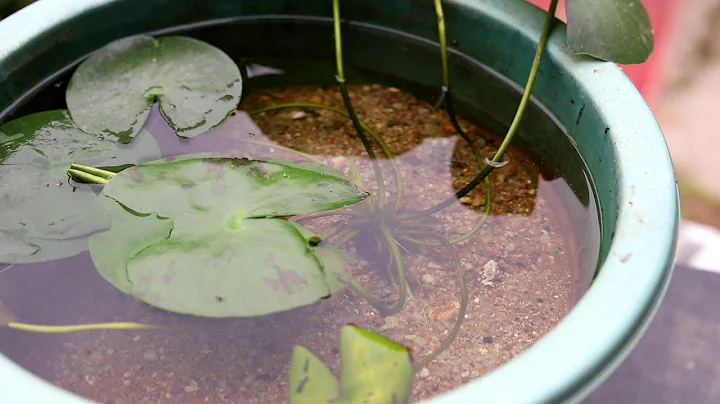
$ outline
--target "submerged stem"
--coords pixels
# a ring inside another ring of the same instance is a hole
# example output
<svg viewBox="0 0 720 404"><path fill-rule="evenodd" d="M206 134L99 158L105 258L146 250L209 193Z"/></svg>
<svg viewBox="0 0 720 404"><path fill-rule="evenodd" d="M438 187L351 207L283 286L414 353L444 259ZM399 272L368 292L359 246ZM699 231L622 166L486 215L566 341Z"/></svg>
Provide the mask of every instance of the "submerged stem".
<svg viewBox="0 0 720 404"><path fill-rule="evenodd" d="M550 6L547 12L541 36L534 56L533 61L525 88L515 116L505 137L499 148L493 157L492 162L497 163L501 161L505 153L509 147L516 133L529 102L539 69L543 53L547 43L554 19L555 11L557 7L558 0L551 0ZM476 176L473 180L455 194L438 204L430 208L418 212L414 212L399 216L398 219L404 221L418 218L435 213L449 206L472 190L486 178L495 167L493 165L487 164Z"/></svg>
<svg viewBox="0 0 720 404"><path fill-rule="evenodd" d="M41 325L11 322L6 325L10 328L33 332L44 333L65 333L83 331L108 329L121 330L152 330L169 329L169 327L154 325L127 322L117 323L101 323L91 324L69 325L62 326L60 325Z"/></svg>
<svg viewBox="0 0 720 404"><path fill-rule="evenodd" d="M462 324L467 309L468 297L467 288L465 283L463 271L457 251L449 242L437 234L431 233L426 233L425 237L434 238L450 252L453 262L458 274L458 280L460 291L460 305L457 319L455 324L445 340L433 351L415 364L415 369L419 370L423 368L452 344L458 333Z"/></svg>
<svg viewBox="0 0 720 404"><path fill-rule="evenodd" d="M356 279L352 278L350 283L353 288L384 317L396 314L403 309L407 296L408 287L406 274L401 253L390 230L385 225L381 225L381 231L390 249L392 257L394 260L398 275L398 279L399 293L398 300L393 306L389 306L380 300L372 296Z"/></svg>

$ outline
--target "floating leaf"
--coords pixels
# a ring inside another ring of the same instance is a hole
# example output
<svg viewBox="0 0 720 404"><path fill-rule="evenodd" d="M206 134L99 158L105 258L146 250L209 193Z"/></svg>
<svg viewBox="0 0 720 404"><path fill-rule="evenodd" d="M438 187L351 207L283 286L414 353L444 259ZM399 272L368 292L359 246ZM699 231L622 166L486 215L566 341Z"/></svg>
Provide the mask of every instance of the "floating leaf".
<svg viewBox="0 0 720 404"><path fill-rule="evenodd" d="M646 62L653 50L653 31L647 12L640 0L567 0L566 9L568 23L567 38L568 44L573 53L586 54L604 60L622 64L633 64Z"/></svg>
<svg viewBox="0 0 720 404"><path fill-rule="evenodd" d="M75 188L68 184L66 172L71 162L97 166L105 165L135 164L160 157L159 147L149 133L144 133L135 144L126 146L85 133L74 126L66 110L55 110L28 115L0 126L0 201L3 208L0 212L0 262L7 263L38 262L71 256L86 249L87 241L84 237L91 233L109 227L109 221L103 209L97 205L96 195L89 186L82 185Z"/></svg>
<svg viewBox="0 0 720 404"><path fill-rule="evenodd" d="M304 164L234 158L181 156L126 169L113 178L103 189L102 198L123 204L107 208L112 224L110 231L91 238L90 251L97 268L105 278L119 289L152 305L170 311L209 317L256 316L306 305L341 289L346 276L339 251L323 243L312 245L308 240L316 235L298 224L279 217L339 208L362 200L368 195L358 190L336 172Z"/></svg>
<svg viewBox="0 0 720 404"><path fill-rule="evenodd" d="M355 326L344 326L341 333L341 343L342 375L340 383L326 366L308 350L298 345L294 350L290 371L289 391L290 404L320 404L324 403L347 404L363 403L372 404L394 404L407 403L411 389L413 370L408 349L382 336Z"/></svg>
<svg viewBox="0 0 720 404"><path fill-rule="evenodd" d="M69 82L66 97L68 108L77 125L88 133L111 135L124 143L130 142L143 125L154 101L158 101L162 113L180 137L189 138L208 131L223 121L238 105L242 90L242 81L239 69L232 59L218 48L193 38L172 36L157 39L147 36L135 36L116 41L97 51L79 66Z"/></svg>

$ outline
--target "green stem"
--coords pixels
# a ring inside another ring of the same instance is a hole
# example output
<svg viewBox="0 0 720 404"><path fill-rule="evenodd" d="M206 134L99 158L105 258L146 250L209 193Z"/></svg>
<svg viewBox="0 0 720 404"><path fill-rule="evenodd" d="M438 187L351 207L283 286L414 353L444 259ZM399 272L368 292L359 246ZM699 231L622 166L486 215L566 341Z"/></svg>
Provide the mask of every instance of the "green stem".
<svg viewBox="0 0 720 404"><path fill-rule="evenodd" d="M76 164L71 164L70 169L73 169L85 172L102 178L110 180L118 174L108 171L93 167Z"/></svg>
<svg viewBox="0 0 720 404"><path fill-rule="evenodd" d="M446 339L433 351L415 364L415 369L419 370L423 368L449 347L457 336L464 319L467 310L468 298L468 294L460 261L457 251L450 243L439 235L428 233L426 237L434 238L450 252L453 262L458 274L458 280L460 291L460 305L457 319L455 324Z"/></svg>
<svg viewBox="0 0 720 404"><path fill-rule="evenodd" d="M396 209L399 208L403 191L402 184L402 179L400 171L387 144L378 133L373 130L363 121L358 119L358 122L362 129L369 134L379 145L383 154L390 162L396 178ZM342 115L349 119L352 119L349 113L341 109L321 104L306 102L292 102L273 105L248 112L249 115L255 115L269 111L287 108L312 108L328 110Z"/></svg>
<svg viewBox="0 0 720 404"><path fill-rule="evenodd" d="M68 169L67 172L70 176L81 181L85 183L96 184L100 184L104 185L109 183L109 180L98 176L81 171L74 169Z"/></svg>
<svg viewBox="0 0 720 404"><path fill-rule="evenodd" d="M442 73L442 90L441 95L436 104L436 108L439 108L443 104L449 84L449 74L447 54L447 44L446 35L444 14L441 0L435 0L434 3L438 24L438 32L441 51Z"/></svg>
<svg viewBox="0 0 720 404"><path fill-rule="evenodd" d="M382 172L371 144L366 136L353 107L351 102L345 81L342 53L342 43L340 21L340 13L339 0L333 0L333 11L337 75L337 80L339 84L345 106L355 129L371 161L375 174L378 187L378 204L380 212L385 205L386 197Z"/></svg>
<svg viewBox="0 0 720 404"><path fill-rule="evenodd" d="M536 51L525 88L515 116L502 143L492 159L493 164L501 162L505 153L509 147L516 133L529 102L539 69L543 53L547 43L554 19L554 14L557 7L558 0L552 0L546 16L543 29ZM404 221L419 218L426 215L435 213L451 205L471 191L487 177L492 172L495 167L493 165L487 164L476 176L473 180L455 194L438 204L430 208L418 212L414 212L398 216L398 220Z"/></svg>
<svg viewBox="0 0 720 404"><path fill-rule="evenodd" d="M118 330L155 330L170 329L170 327L155 325L132 323L99 323L91 324L69 325L42 325L11 322L6 325L10 328L26 331L42 333L66 333L82 331L97 330L107 330L111 329Z"/></svg>

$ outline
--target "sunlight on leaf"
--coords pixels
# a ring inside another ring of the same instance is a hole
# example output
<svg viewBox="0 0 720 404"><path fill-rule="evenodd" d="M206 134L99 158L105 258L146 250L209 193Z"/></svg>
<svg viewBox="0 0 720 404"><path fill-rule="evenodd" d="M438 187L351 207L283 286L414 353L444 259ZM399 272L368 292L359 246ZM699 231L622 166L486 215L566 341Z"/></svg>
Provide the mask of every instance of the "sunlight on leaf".
<svg viewBox="0 0 720 404"><path fill-rule="evenodd" d="M232 59L219 49L209 44L192 38L172 36L157 39L147 36L135 36L116 41L97 51L80 65L72 77L67 89L66 100L70 113L79 127L90 133L110 135L124 143L131 141L143 125L156 99L164 116L180 137L189 138L208 131L222 122L239 105L242 89L242 81L239 69Z"/></svg>
<svg viewBox="0 0 720 404"><path fill-rule="evenodd" d="M324 242L312 247L308 240L316 234L282 217L339 208L363 200L368 194L360 191L338 173L319 166L313 171L308 164L216 157L183 156L161 160L124 170L106 185L101 195L112 222L111 229L90 239L90 251L97 268L105 278L119 289L149 304L169 311L211 317L237 317L261 315L306 305L341 289L347 276L341 253Z"/></svg>
<svg viewBox="0 0 720 404"><path fill-rule="evenodd" d="M300 346L295 347L290 370L289 390L290 404L314 404L329 403L346 404L365 403L370 404L407 403L410 395L413 375L413 369L408 349L382 336L356 326L344 326L341 332L341 347L342 371L340 384L326 365L305 348Z"/></svg>
<svg viewBox="0 0 720 404"><path fill-rule="evenodd" d="M135 144L126 146L85 133L74 126L67 112L63 110L55 110L28 115L0 126L0 198L3 208L0 212L0 262L7 263L39 262L71 256L88 248L85 236L95 231L107 228L110 223L103 209L97 205L96 195L89 186L81 185L74 189L67 182L67 170L71 162L93 165L135 164L160 157L159 147L149 133L144 133Z"/></svg>
<svg viewBox="0 0 720 404"><path fill-rule="evenodd" d="M592 56L604 60L622 64L633 64L646 62L653 50L653 30L647 12L640 0L567 0L566 9L568 23L567 36L568 45L573 52Z"/></svg>

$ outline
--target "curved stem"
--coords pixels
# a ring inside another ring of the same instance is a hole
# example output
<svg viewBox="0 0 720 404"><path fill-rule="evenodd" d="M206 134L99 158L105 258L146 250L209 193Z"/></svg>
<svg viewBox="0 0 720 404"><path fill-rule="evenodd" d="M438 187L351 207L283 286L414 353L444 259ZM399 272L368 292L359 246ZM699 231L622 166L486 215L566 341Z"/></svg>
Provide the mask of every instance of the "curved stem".
<svg viewBox="0 0 720 404"><path fill-rule="evenodd" d="M381 211L384 206L386 201L383 175L371 144L366 136L353 107L351 102L345 81L342 53L342 43L340 21L340 13L339 0L333 0L333 12L337 74L337 78L345 106L358 136L362 142L371 161L376 178L378 189L378 205Z"/></svg>
<svg viewBox="0 0 720 404"><path fill-rule="evenodd" d="M403 191L402 186L402 179L400 171L396 163L393 158L394 157L387 144L378 133L373 130L363 121L358 119L359 124L365 132L367 132L379 145L383 154L390 162L396 178L396 209L399 207ZM350 119L352 119L348 112L341 109L326 105L308 102L294 102L288 103L277 104L248 112L249 115L255 115L274 110L289 108L314 108L328 110L342 115Z"/></svg>
<svg viewBox="0 0 720 404"><path fill-rule="evenodd" d="M350 241L360 233L356 230L352 230L336 243L335 243L338 247L342 247L345 244ZM340 233L346 229L344 229L339 232Z"/></svg>
<svg viewBox="0 0 720 404"><path fill-rule="evenodd" d="M90 324L70 325L58 326L44 325L28 324L24 323L10 322L7 327L20 330L42 333L65 333L83 331L108 329L121 330L152 330L169 329L171 327L127 322L115 323L102 323Z"/></svg>
<svg viewBox="0 0 720 404"><path fill-rule="evenodd" d="M440 236L435 234L427 233L426 237L434 238L450 252L453 262L458 274L458 280L460 291L460 305L457 319L455 324L445 340L433 351L418 362L414 366L416 370L422 369L450 346L458 334L467 310L468 299L468 295L463 272L459 257L456 249L446 240Z"/></svg>
<svg viewBox="0 0 720 404"><path fill-rule="evenodd" d="M543 29L536 51L525 88L515 116L502 143L492 159L493 163L499 163L512 142L513 138L516 133L529 102L539 69L543 53L547 43L554 19L554 14L557 7L558 0L552 0L548 11L547 11ZM455 194L438 204L430 208L418 212L414 212L398 216L398 220L404 221L419 218L429 214L435 213L453 204L454 202L467 194L485 179L495 167L492 165L486 165L476 176L473 180Z"/></svg>
<svg viewBox="0 0 720 404"><path fill-rule="evenodd" d="M351 286L379 312L382 317L393 315L401 311L404 306L407 296L407 280L404 265L400 251L391 232L385 225L381 225L381 231L389 247L396 266L398 275L399 293L398 301L393 306L389 306L380 300L372 296L356 279L352 278L350 282Z"/></svg>
<svg viewBox="0 0 720 404"><path fill-rule="evenodd" d="M492 192L491 183L489 177L485 178L486 199L486 203L484 211L481 217L475 225L474 227L464 234L456 238L447 241L451 244L456 244L466 240L475 235L486 222L491 212ZM407 241L417 244L429 246L441 246L441 243L421 240L405 235L408 234L412 234L421 233L418 231L409 230L401 238Z"/></svg>

